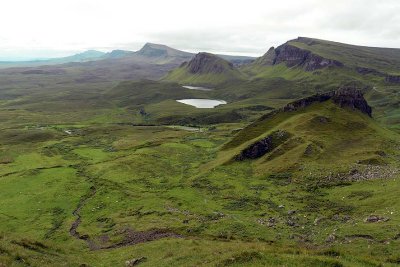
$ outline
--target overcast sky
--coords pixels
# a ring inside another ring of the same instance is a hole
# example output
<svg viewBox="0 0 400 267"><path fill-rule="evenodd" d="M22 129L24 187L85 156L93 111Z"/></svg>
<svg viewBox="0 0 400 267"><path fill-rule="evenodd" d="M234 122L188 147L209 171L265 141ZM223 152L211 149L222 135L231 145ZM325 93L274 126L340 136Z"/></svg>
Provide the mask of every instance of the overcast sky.
<svg viewBox="0 0 400 267"><path fill-rule="evenodd" d="M276 46L288 40L304 36L362 45L400 48L400 0L287 0L283 1L253 0L143 0L139 1L129 0L1 0L0 31L0 59L37 58L63 56L89 49L96 49L104 51L116 49L138 50L146 42L162 43L178 49L194 52L203 51L260 56L271 46Z"/></svg>

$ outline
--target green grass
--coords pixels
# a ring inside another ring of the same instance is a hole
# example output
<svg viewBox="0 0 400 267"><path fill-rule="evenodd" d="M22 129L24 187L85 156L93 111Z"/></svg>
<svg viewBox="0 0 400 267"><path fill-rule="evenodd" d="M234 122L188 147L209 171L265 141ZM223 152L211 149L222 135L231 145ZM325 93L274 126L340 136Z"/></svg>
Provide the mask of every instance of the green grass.
<svg viewBox="0 0 400 267"><path fill-rule="evenodd" d="M399 172L399 135L383 126L399 131L398 86L386 84L382 78L369 75L363 76L354 72L349 48L335 43L340 55L330 54L317 43L314 52L347 63L351 67L307 72L299 68L288 68L283 64L271 67L241 68L240 79L231 80L231 75L192 77L176 72L176 82L134 81L119 81L136 77L130 70L113 70L104 82L78 82L85 70L71 67L63 77L25 76L14 73L1 72L0 134L0 266L123 266L128 259L147 257L139 266L397 266L400 259L399 248ZM322 91L327 91L350 81L364 88L368 101L373 107L373 119L354 111L340 109L331 102L317 104L294 113L281 113L271 118L260 116L293 100ZM260 159L237 162L230 160L244 148L278 129L291 133L290 138ZM127 228L131 231L166 231L177 236L114 248L105 248L125 241ZM213 109L197 109L174 101L183 98L209 98L226 100L229 104ZM93 244L104 249L90 250L88 243L71 235L70 228L77 219L76 208L81 219L77 230L81 236L87 236ZM359 53L375 54L361 64L396 72L377 59L375 50L367 49ZM370 179L357 181L337 179L353 173L378 172ZM179 85L188 83L213 84L213 91L186 90ZM370 215L385 217L383 221L372 223L364 221ZM158 77L166 71L162 65L154 74L148 65L149 76ZM320 123L321 116L329 119L327 123Z"/></svg>
<svg viewBox="0 0 400 267"><path fill-rule="evenodd" d="M39 139L28 147L18 142L2 142L2 154L13 156L14 162L2 164L2 168L14 173L1 178L0 220L0 262L7 266L78 266L84 263L93 266L123 265L125 261L134 258L147 257L142 266L162 265L167 266L266 266L374 266L380 263L390 266L397 258L398 241L391 238L396 237L399 217L396 197L400 191L398 177L351 183L346 186L311 188L300 182L298 174L260 174L258 163L245 162L209 167L217 158L219 150L241 124L220 124L200 132L177 128L144 126L95 124L79 126L72 135L54 135L54 140ZM76 218L72 212L89 192L92 186L97 192L85 202L80 211L82 221L77 230L80 234L89 236L92 241L101 246L113 245L124 239L123 229L129 228L138 231L164 229L179 234L183 238L167 238L119 248L89 251L86 242L69 235L69 229ZM377 223L365 223L364 218L372 214L388 217L390 221ZM376 242L360 238L347 242L348 236L366 233L372 236ZM328 105L326 110L314 107L308 113L329 112L333 107ZM294 127L301 134L302 129L285 118L286 127ZM324 241L334 232L337 237L331 244ZM352 118L364 121L362 115L352 114ZM345 120L341 115L349 112L336 110L338 117ZM308 121L304 113L298 115L304 122ZM63 129L74 129L72 125L62 125ZM273 225L268 226L269 218L274 218ZM379 241L391 239L388 245ZM288 225L290 219L298 226ZM295 210L294 215L289 215L288 210ZM376 131L381 128L370 123ZM31 163L23 165L19 162Z"/></svg>

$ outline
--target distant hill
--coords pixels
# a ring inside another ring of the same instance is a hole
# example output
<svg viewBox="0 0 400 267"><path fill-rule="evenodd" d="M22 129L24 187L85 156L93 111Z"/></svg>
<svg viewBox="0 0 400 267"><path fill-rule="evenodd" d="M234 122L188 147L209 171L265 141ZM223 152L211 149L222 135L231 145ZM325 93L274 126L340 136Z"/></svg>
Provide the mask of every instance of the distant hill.
<svg viewBox="0 0 400 267"><path fill-rule="evenodd" d="M243 74L238 71L233 65L233 64L225 60L218 56L208 53L203 52L199 53L188 62L183 63L180 67L174 70L168 74L165 78L166 81L171 81L180 83L184 84L201 85L212 85L224 83L229 81L240 80L244 78Z"/></svg>
<svg viewBox="0 0 400 267"><path fill-rule="evenodd" d="M134 53L133 51L121 50L114 50L110 52L104 54L100 57L97 59L101 59L118 58L125 57L133 54Z"/></svg>
<svg viewBox="0 0 400 267"><path fill-rule="evenodd" d="M185 61L189 61L195 54L175 49L162 44L146 43L141 49L135 52L126 50L114 50L107 53L95 50L89 50L73 55L65 57L40 60L20 61L0 61L0 68L23 67L35 67L47 65L54 65L68 63L95 61L108 59L127 58L131 61L154 64L181 63ZM236 66L250 63L255 59L252 57L244 56L218 55L221 57L231 62Z"/></svg>
<svg viewBox="0 0 400 267"><path fill-rule="evenodd" d="M87 51L70 56L58 58L42 60L24 61L15 61L17 62L9 61L4 61L0 62L0 68L17 67L30 67L46 65L53 65L66 63L73 62L84 62L88 61L99 60L105 57L106 53L100 51L94 50L87 50Z"/></svg>

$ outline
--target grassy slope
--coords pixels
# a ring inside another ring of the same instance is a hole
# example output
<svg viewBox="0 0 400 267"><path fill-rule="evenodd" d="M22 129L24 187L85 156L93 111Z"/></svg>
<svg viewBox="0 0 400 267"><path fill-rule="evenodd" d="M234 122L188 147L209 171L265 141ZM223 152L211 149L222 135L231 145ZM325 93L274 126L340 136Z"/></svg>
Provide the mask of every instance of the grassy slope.
<svg viewBox="0 0 400 267"><path fill-rule="evenodd" d="M315 191L296 183L289 183L257 172L257 167L247 162L223 165L206 172L203 166L214 160L220 147L231 138L231 132L242 125L222 124L213 129L200 132L158 127L135 127L105 123L99 124L49 126L40 130L22 127L1 131L1 167L0 192L3 197L0 201L0 262L7 266L78 266L83 263L93 266L123 265L125 261L133 258L148 257L142 265L186 266L190 265L249 266L282 265L301 266L366 266L398 260L398 240L391 240L397 233L399 220L397 196L400 191L398 180L380 179L349 184L344 187L322 187ZM185 237L176 239L170 238L114 249L90 251L86 243L69 235L68 231L76 217L72 213L92 185L96 188L96 194L86 202L81 211L82 221L77 230L82 234L87 234L100 245L111 245L123 239L123 229L129 228L142 231L153 229L168 229ZM386 222L368 224L364 222L365 217L374 213L391 219ZM353 234L370 234L375 241L370 241L359 238L347 243ZM326 244L325 239L334 232L337 240ZM267 223L270 217L276 218L275 226L268 227ZM298 226L288 226L288 220L294 220ZM351 221L342 222L343 216L351 216ZM73 131L72 136L64 133L67 128ZM296 215L288 215L288 210L296 210ZM322 218L318 224L313 224L316 218ZM386 245L381 240L390 240Z"/></svg>
<svg viewBox="0 0 400 267"><path fill-rule="evenodd" d="M209 64L215 64L220 66L224 70L219 73L213 73L212 66L203 66L203 72L194 74L189 72L187 65L180 66L180 67L173 70L167 75L162 79L166 81L175 82L186 85L198 85L213 86L229 82L237 82L246 78L244 74L237 69L230 66L229 62L223 59L213 55L211 56L215 59Z"/></svg>
<svg viewBox="0 0 400 267"><path fill-rule="evenodd" d="M240 83L220 85L210 92L179 91L177 85L149 82L125 83L111 91L113 84L94 83L41 86L53 79L42 80L33 76L25 77L22 84L10 86L14 81L2 79L3 86L7 87L0 102L0 195L5 197L0 198L0 266L79 266L84 263L90 266L118 266L133 258L148 257L143 266L165 265L170 266L204 265L235 266L376 266L380 264L393 267L400 260L398 230L400 221L398 196L400 192L399 175L389 178L377 177L373 180L340 184L315 183L331 171L340 173L349 166L360 168L367 165L350 165L355 161L379 156L374 152L384 150L391 156L382 160L391 166L398 166L398 157L394 157L396 145L386 146L389 141L399 137L359 114L315 106L305 112L276 121L277 126L260 123L260 131L250 137L256 139L275 127L287 129L304 140L292 152L272 159L222 165L218 152L245 124L245 120L233 117L230 124L218 124L201 132L163 127L132 127L130 123L155 123L166 122L193 123L209 124L209 116L221 115L214 122L224 121L235 111L252 119L266 110L249 110L257 105L279 107L292 99L311 94L316 90L327 90L342 82L355 79L371 85L378 85L378 90L367 90L367 96L374 105L374 115L389 125L396 125L399 117L395 104L398 97L398 87L386 85L375 77L357 75L347 69L323 71L314 74L279 66L257 70L258 76ZM122 230L127 227L138 230L169 229L184 236L184 238L169 238L122 248L90 251L84 241L75 239L68 232L75 217L72 212L93 185L98 191L81 209L82 222L77 230L105 244L114 244L123 239ZM172 101L183 97L228 99L229 104L213 110L200 110ZM320 154L304 157L305 144L319 142L325 145ZM310 121L316 114L333 118L332 124L314 126ZM388 217L388 222L366 223L365 218L372 214ZM308 167L302 171L285 167L298 162ZM340 136L327 138L325 131L341 129ZM225 151L227 159L239 150ZM137 115L140 108L144 108L148 116ZM270 218L277 220L274 226L267 226ZM354 131L364 139L354 141ZM337 146L345 152L338 157ZM336 236L332 242L325 241L332 235ZM355 142L343 142L343 138L349 138ZM295 215L288 215L289 210L296 210ZM63 131L73 129L72 136ZM288 221L293 221L298 225L290 226ZM347 120L361 123L347 124ZM186 121L187 116L196 119Z"/></svg>
<svg viewBox="0 0 400 267"><path fill-rule="evenodd" d="M400 74L399 70L400 64L400 49L394 48L387 48L369 47L352 45L329 41L309 38L303 38L287 42L290 44L303 49L309 50L324 57L331 59L335 59L343 63L347 66L356 67L364 67L376 69L391 74Z"/></svg>
<svg viewBox="0 0 400 267"><path fill-rule="evenodd" d="M282 130L290 133L292 137L269 154L257 160L255 164L257 173L284 172L288 171L299 172L301 176L310 172L324 173L331 172L348 171L355 168L357 162L369 162L373 161L377 164L390 164L397 157L396 149L398 145L399 135L383 128L367 116L357 111L352 111L340 108L331 102L315 104L299 111L280 113L271 117L261 118L241 131L228 143L224 147L224 151L220 154L223 159L228 160L249 145L277 130ZM384 157L378 155L382 152L386 152ZM327 122L318 120L327 118ZM306 153L307 148L310 149L310 153Z"/></svg>
<svg viewBox="0 0 400 267"><path fill-rule="evenodd" d="M242 71L253 78L253 80L262 80L266 81L279 78L296 85L291 87L292 94L303 95L309 95L314 92L331 90L336 88L342 84L353 83L364 89L368 101L374 109L374 117L384 124L393 129L398 130L398 124L400 120L399 109L400 93L399 95L400 86L396 84L390 84L384 81L384 77L375 76L370 74L366 75L359 74L355 69L357 67L363 67L375 69L382 72L392 74L397 74L400 63L399 49L380 48L362 47L315 39L303 38L287 42L290 44L330 59L334 59L346 64L341 68L333 68L317 70L312 72L306 72L302 68L296 67L289 68L282 64L271 66L261 66L256 64L252 64L242 67Z"/></svg>

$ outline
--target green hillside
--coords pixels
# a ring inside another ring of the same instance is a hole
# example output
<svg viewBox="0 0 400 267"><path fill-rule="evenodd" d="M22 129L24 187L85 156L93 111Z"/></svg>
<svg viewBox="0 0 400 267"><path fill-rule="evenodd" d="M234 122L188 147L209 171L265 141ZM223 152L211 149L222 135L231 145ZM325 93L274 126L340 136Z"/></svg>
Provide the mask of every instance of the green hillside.
<svg viewBox="0 0 400 267"><path fill-rule="evenodd" d="M184 63L179 67L169 73L163 80L168 81L177 82L181 84L194 85L204 85L211 86L231 82L236 82L242 80L245 76L233 66L233 64L215 55L208 53L199 53L187 63Z"/></svg>
<svg viewBox="0 0 400 267"><path fill-rule="evenodd" d="M313 92L320 92L332 90L340 85L355 84L364 90L366 98L374 109L376 118L384 124L394 129L398 129L400 118L399 100L400 78L397 74L400 64L400 50L388 48L375 48L351 45L316 39L301 37L297 39L289 41L276 48L269 49L267 53L252 63L241 68L253 81L275 79L279 78L297 85L293 87L292 94L296 93L305 96Z"/></svg>
<svg viewBox="0 0 400 267"><path fill-rule="evenodd" d="M289 172L301 180L303 176L313 173L314 178L319 179L324 183L328 172L333 177L337 176L344 179L352 171L361 177L363 172L369 172L368 165L381 170L380 174L386 171L389 176L394 170L390 165L399 163L396 159L399 155L397 149L400 139L399 135L382 127L366 114L357 109L352 110L345 104L341 107L331 99L325 99L322 94L293 102L283 108L263 116L239 132L231 141L224 145L223 150L220 154L222 161L227 162L240 160L253 159L256 173L261 174L284 173ZM340 98L352 98L352 95L343 94ZM359 106L367 105L366 103L359 102ZM290 108L293 106L299 106L299 108ZM262 151L265 146L266 151Z"/></svg>
<svg viewBox="0 0 400 267"><path fill-rule="evenodd" d="M386 73L399 75L400 63L400 49L396 48L384 48L374 47L358 46L312 38L300 37L288 42L288 44L311 51L326 58L335 59L343 63L347 66L354 67L354 68L359 67L368 68L378 70Z"/></svg>
<svg viewBox="0 0 400 267"><path fill-rule="evenodd" d="M114 114L103 115L96 120L70 124L57 117L52 119L56 122L40 125L32 124L33 119L25 123L16 124L18 112L6 119L11 123L1 125L0 178L0 263L5 266L123 266L126 261L139 259L142 266L354 266L395 266L400 258L398 226L400 222L398 196L400 192L399 180L399 135L383 128L360 109L351 109L351 105L340 107L334 98L303 106L302 100L263 117L247 126L239 120L235 123L220 123L211 127L149 126L136 126L122 121L124 117L121 109L114 107ZM235 160L242 150L265 136L273 136L275 149L256 159ZM115 89L122 91L132 89L130 83ZM354 107L362 107L361 102L353 101Z"/></svg>

